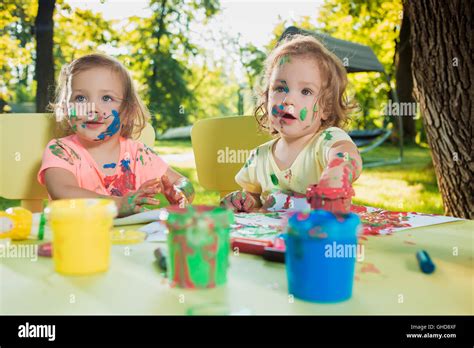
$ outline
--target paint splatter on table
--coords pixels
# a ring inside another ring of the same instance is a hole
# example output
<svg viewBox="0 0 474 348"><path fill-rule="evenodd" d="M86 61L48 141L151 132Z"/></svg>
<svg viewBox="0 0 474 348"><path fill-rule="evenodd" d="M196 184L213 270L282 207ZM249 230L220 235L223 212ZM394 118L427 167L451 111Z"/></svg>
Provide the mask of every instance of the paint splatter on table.
<svg viewBox="0 0 474 348"><path fill-rule="evenodd" d="M396 212L370 207L352 205L351 211L359 215L362 223L362 228L359 234L362 239L366 240L365 236L376 235L388 235L406 229L432 225L454 221L463 220L456 218L431 214L425 214L413 212ZM235 213L235 223L232 227L231 237L243 237L263 239L272 239L277 235L284 232L287 219L291 213L287 211L278 211L269 213Z"/></svg>

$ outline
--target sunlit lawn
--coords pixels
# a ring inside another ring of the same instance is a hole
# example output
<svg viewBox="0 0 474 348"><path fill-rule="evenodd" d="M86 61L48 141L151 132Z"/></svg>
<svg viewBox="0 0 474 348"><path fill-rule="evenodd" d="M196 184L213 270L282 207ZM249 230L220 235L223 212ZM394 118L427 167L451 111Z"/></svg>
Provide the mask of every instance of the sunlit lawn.
<svg viewBox="0 0 474 348"><path fill-rule="evenodd" d="M402 164L372 168L364 168L363 173L354 186L356 197L354 203L384 208L397 211L413 211L440 214L444 213L441 196L439 192L429 149L416 146L409 146L404 148L404 159ZM398 148L390 146L385 146L375 149L369 156L365 156L366 159L377 157L397 158Z"/></svg>
<svg viewBox="0 0 474 348"><path fill-rule="evenodd" d="M436 179L432 165L429 149L416 146L407 146L405 150L404 160L402 164L372 168L365 168L361 176L355 184L356 197L354 203L400 211L413 211L429 213L443 214L442 200L438 190ZM179 172L192 180L196 190L196 197L194 203L199 204L219 204L219 194L215 191L206 191L198 183L196 171L193 165L183 165L173 162L169 163ZM157 141L155 148L159 154L167 155L188 153L192 151L191 142L187 140L171 141ZM378 158L397 158L398 148L388 145L376 149L366 156L365 159ZM20 201L0 199L0 210L8 207L18 205Z"/></svg>

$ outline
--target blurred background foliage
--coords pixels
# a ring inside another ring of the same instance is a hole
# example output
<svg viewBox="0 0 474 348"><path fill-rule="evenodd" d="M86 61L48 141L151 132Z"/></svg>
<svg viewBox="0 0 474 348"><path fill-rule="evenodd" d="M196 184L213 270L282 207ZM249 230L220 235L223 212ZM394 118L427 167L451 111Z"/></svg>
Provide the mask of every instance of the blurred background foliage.
<svg viewBox="0 0 474 348"><path fill-rule="evenodd" d="M89 9L73 8L64 0L56 0L54 15L54 69L56 77L63 65L82 55L96 51L105 52L114 56L124 63L132 73L141 94L152 113L152 123L157 132L161 133L170 128L189 125L201 118L252 113L255 105L255 89L259 86L265 58L274 46L286 27L292 25L305 29L323 32L337 38L367 45L371 47L391 78L394 89L396 42L399 36L403 9L401 1L372 0L368 2L364 1L326 0L313 16L301 17L293 21L283 19L275 25L273 32L266 45L259 48L250 43L242 44L238 34L232 35L226 32L219 37L209 37L215 47L224 47L228 53L227 60L215 58L213 51L197 45L192 38L198 24L204 24L221 10L219 0L166 0L150 0L148 5L152 15L146 18L133 16L119 20L106 20L100 12L93 12ZM23 111L33 112L36 89L34 72L35 48L35 18L38 8L38 0L15 1L4 0L0 8L0 112ZM388 99L389 86L385 78L378 73L349 74L350 85L347 93L358 102L360 109L352 116L351 129L378 128L382 126L384 108ZM232 65L239 65L242 76L236 76L235 69L229 68L228 58L233 59ZM417 132L423 132L421 120L417 125Z"/></svg>

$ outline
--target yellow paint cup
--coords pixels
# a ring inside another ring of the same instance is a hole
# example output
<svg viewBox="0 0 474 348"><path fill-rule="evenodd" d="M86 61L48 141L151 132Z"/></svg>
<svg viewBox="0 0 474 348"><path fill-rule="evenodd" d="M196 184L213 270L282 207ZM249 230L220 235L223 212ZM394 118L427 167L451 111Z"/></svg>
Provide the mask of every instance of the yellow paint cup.
<svg viewBox="0 0 474 348"><path fill-rule="evenodd" d="M63 274L74 275L82 275L108 271L109 265L111 242L110 231L113 225L113 219L117 214L116 204L112 200L104 199L68 199L52 201L45 211L46 215L53 233L53 258L56 271Z"/></svg>

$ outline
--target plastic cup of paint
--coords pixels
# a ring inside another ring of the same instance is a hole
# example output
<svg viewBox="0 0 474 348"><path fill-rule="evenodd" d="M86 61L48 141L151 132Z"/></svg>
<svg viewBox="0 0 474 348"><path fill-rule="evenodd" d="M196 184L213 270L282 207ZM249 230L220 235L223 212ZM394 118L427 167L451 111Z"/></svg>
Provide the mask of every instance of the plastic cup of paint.
<svg viewBox="0 0 474 348"><path fill-rule="evenodd" d="M52 201L45 210L53 235L53 258L55 269L58 273L69 275L85 275L107 271L109 267L111 240L111 235L110 231L113 225L113 219L117 214L116 204L112 200L104 199L69 199Z"/></svg>
<svg viewBox="0 0 474 348"><path fill-rule="evenodd" d="M168 229L167 241L168 245L168 277L173 287L186 288L212 288L223 285L227 282L228 257L230 246L230 226L234 220L233 212L222 207L204 206L191 206L184 208L174 206L167 208L168 215L166 222Z"/></svg>
<svg viewBox="0 0 474 348"><path fill-rule="evenodd" d="M309 213L298 213L291 216L288 221L287 232L285 236L286 252L285 259L289 293L299 299L312 302L339 302L349 299L352 295L354 272L357 249L357 230L360 223L359 217L353 213L337 216L330 212L322 210L314 210Z"/></svg>
<svg viewBox="0 0 474 348"><path fill-rule="evenodd" d="M316 185L312 185L308 187L306 197L307 195L307 200L313 210L320 209L336 213L342 214L346 214L350 212L352 198L355 194L353 189L351 186L338 188L321 188Z"/></svg>

